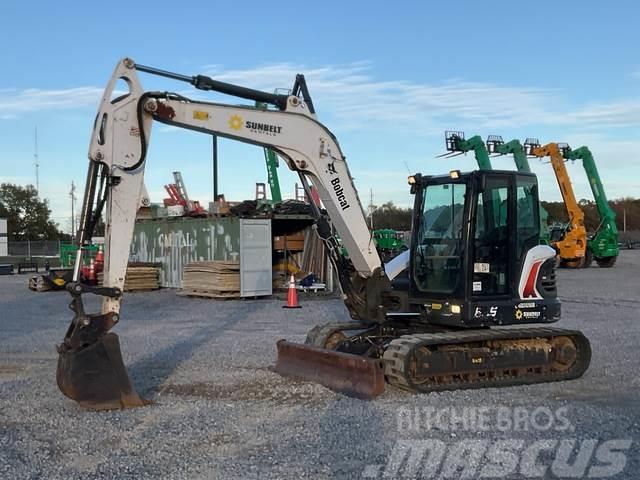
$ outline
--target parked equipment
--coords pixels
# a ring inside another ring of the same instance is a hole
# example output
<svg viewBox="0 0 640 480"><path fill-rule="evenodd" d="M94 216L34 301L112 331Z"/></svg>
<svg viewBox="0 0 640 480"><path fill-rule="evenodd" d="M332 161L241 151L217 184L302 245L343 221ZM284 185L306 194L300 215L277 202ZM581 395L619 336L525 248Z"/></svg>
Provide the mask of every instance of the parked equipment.
<svg viewBox="0 0 640 480"><path fill-rule="evenodd" d="M587 239L587 260L584 266L589 266L590 259L594 258L599 266L605 268L612 267L615 263L619 253L618 236L615 213L609 205L606 196L592 153L585 145L575 150L568 148L563 151L564 158L568 160L581 160L589 181L600 219L600 223L594 234Z"/></svg>
<svg viewBox="0 0 640 480"><path fill-rule="evenodd" d="M385 262L393 258L403 251L407 250L407 247L403 239L403 233L392 229L377 229L373 231L373 237L380 255Z"/></svg>
<svg viewBox="0 0 640 480"><path fill-rule="evenodd" d="M445 134L445 139L448 156L473 151L478 167L482 170L493 170L492 164L490 158L490 154L513 154L516 165L518 171L530 173L531 171L523 148L518 140L513 140L506 145L500 136L494 135L489 136L486 144L478 134L466 140L464 132L460 131L447 131ZM540 244L549 245L549 230L547 224L548 214L541 205L539 214L540 230Z"/></svg>
<svg viewBox="0 0 640 480"><path fill-rule="evenodd" d="M96 217L106 208L104 287L90 287L78 284L79 269L74 270L74 282L69 288L75 315L59 349L57 380L61 391L84 406L97 409L132 407L146 404L133 388L123 363L117 335L110 330L119 322L124 276L153 120L273 149L299 177L310 198L310 181L317 189L328 217L312 203L318 232L337 273L352 322L319 326L310 331L305 345L279 341L277 367L282 373L310 378L342 392L368 398L379 394L381 379L405 389L420 392L449 389L512 385L577 378L587 369L590 359L589 342L580 332L547 327L507 329L500 326L558 322L561 305L556 294L552 248L539 244L537 181L533 174L501 171L452 172L441 176L413 175L408 179L415 197L410 262L410 291L394 292L375 248L371 248L371 234L344 156L334 135L318 120L303 76L298 74L290 95L272 94L225 83L203 76L185 76L136 64L129 58L118 63L103 98L89 148L90 160L79 234L79 246L90 241ZM169 92L144 92L136 72L145 72L188 82L196 87L273 105L278 110L263 110L248 106L197 101ZM100 314L84 313L83 294L92 293L104 297ZM118 79L124 79L130 90L128 95L111 100ZM331 226L336 228L350 257L342 256ZM520 188L525 198L518 198Z"/></svg>
<svg viewBox="0 0 640 480"><path fill-rule="evenodd" d="M29 280L28 285L29 289L34 291L41 292L53 290L64 290L68 282L72 281L72 275L73 271L70 269L49 269L49 271L45 273L32 276Z"/></svg>
<svg viewBox="0 0 640 480"><path fill-rule="evenodd" d="M190 200L180 171L173 171L174 183L165 185L164 187L170 197L164 200L164 205L168 207L177 206L182 206L182 214L195 217L206 216L206 212L199 202L199 201Z"/></svg>
<svg viewBox="0 0 640 480"><path fill-rule="evenodd" d="M531 149L531 155L540 158L549 157L552 166L563 198L569 219L563 230L559 234L559 239L552 235L552 245L556 250L560 258L560 265L567 268L583 268L587 262L587 237L584 222L584 213L577 202L569 176L565 166L564 153L571 150L567 143L550 143L542 147L538 146Z"/></svg>
<svg viewBox="0 0 640 480"><path fill-rule="evenodd" d="M267 177L271 195L271 201L274 203L278 203L282 202L282 197L278 174L277 169L279 165L277 154L272 150L266 147L263 149L264 153L265 161L267 172ZM256 102L256 107L267 110L268 106L267 104L260 102Z"/></svg>
<svg viewBox="0 0 640 480"><path fill-rule="evenodd" d="M73 277L73 263L78 250L74 247L73 255L75 257L72 260L70 249L74 245L68 244L60 244L60 260L61 268L47 268L46 272L32 276L29 280L28 285L29 289L37 292L65 290L68 283L72 281ZM88 244L82 247L82 263L80 271L80 280L83 282L90 282L90 266L93 261L97 263L98 273L102 268L103 254L102 247L96 244Z"/></svg>

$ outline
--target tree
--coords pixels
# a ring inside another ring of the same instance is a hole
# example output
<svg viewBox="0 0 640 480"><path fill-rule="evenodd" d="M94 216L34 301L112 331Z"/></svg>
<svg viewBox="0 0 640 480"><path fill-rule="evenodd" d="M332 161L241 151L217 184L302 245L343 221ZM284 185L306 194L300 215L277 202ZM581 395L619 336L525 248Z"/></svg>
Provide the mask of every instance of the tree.
<svg viewBox="0 0 640 480"><path fill-rule="evenodd" d="M624 221L625 211L626 215L627 230L640 230L640 199L636 199L629 197L609 201L610 206L616 214L616 222L618 230L622 230ZM578 204L583 211L585 218L584 223L588 232L594 232L600 225L601 220L596 204L593 200L581 199ZM547 202L541 201L542 204L549 214L549 223L556 221L564 223L568 222L568 217L566 212L566 208L563 202Z"/></svg>
<svg viewBox="0 0 640 480"><path fill-rule="evenodd" d="M374 229L393 229L401 231L407 231L411 230L412 208L403 208L395 206L390 200L379 207L373 206L372 212L367 219L368 224L370 224L370 218L373 214L373 225Z"/></svg>
<svg viewBox="0 0 640 480"><path fill-rule="evenodd" d="M51 211L48 206L48 200L40 200L34 185L21 186L2 182L0 186L0 217L7 218L8 238L14 241L37 240L55 240L65 236L58 230L58 226L50 217Z"/></svg>

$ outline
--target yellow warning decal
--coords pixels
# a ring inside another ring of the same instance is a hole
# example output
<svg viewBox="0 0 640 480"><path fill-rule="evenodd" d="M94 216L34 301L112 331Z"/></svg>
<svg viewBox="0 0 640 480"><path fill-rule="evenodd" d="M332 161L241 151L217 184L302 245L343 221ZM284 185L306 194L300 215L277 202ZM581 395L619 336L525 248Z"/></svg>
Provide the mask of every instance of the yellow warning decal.
<svg viewBox="0 0 640 480"><path fill-rule="evenodd" d="M204 121L209 120L209 113L205 111L194 110L193 113L193 118L197 120L201 120Z"/></svg>

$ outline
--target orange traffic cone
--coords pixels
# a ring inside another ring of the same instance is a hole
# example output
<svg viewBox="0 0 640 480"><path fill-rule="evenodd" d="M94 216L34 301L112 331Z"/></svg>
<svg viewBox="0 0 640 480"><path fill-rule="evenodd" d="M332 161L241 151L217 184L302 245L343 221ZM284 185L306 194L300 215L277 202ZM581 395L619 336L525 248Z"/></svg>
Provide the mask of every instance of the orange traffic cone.
<svg viewBox="0 0 640 480"><path fill-rule="evenodd" d="M97 282L96 272L94 259L91 259L88 274L88 278L89 282L87 282L91 285L95 285Z"/></svg>
<svg viewBox="0 0 640 480"><path fill-rule="evenodd" d="M295 285L295 279L293 273L290 277L290 280L288 289L287 304L282 307L285 308L302 308L298 303L296 286Z"/></svg>
<svg viewBox="0 0 640 480"><path fill-rule="evenodd" d="M98 252L97 252L95 260L96 267L96 272L100 272L103 270L104 260L104 254L103 249L101 244L98 248Z"/></svg>

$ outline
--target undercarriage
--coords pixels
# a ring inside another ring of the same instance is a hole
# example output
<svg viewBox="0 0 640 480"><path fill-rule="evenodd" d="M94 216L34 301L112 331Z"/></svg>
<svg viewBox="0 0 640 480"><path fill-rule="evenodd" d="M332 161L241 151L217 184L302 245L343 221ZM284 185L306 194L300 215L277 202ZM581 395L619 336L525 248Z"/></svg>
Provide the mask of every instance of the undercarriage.
<svg viewBox="0 0 640 480"><path fill-rule="evenodd" d="M317 326L308 333L305 346L287 343L287 352L279 348L278 368L281 373L308 378L310 371L314 371L315 379L326 386L357 397L372 398L381 393L380 388L362 387L366 382L364 376L368 376L370 383L376 383L381 370L387 383L412 392L425 393L434 391L507 386L566 380L580 377L589 366L591 355L590 343L580 331L544 327L522 328L492 328L465 330L448 329L428 325L391 322L383 325L369 325L358 323L329 324ZM322 371L314 370L318 363L309 352L324 349L323 364L334 363L329 374L324 376ZM366 366L362 366L357 374L344 363L352 361L352 356L373 360Z"/></svg>

